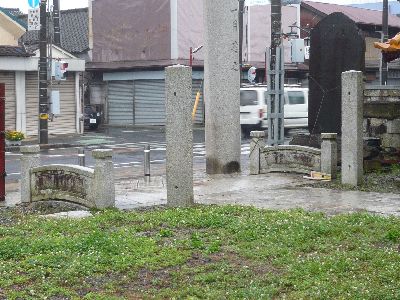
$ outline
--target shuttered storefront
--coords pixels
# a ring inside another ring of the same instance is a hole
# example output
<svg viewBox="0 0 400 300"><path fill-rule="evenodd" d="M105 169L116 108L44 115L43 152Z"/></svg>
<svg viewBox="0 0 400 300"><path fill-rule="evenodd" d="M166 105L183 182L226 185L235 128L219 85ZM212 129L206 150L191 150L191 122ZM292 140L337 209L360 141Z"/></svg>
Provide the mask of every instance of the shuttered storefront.
<svg viewBox="0 0 400 300"><path fill-rule="evenodd" d="M108 84L108 116L110 125L134 125L134 106L133 101L134 97L133 86L133 81L109 81Z"/></svg>
<svg viewBox="0 0 400 300"><path fill-rule="evenodd" d="M165 80L136 80L134 81L108 81L108 124L113 125L120 125L124 126L129 125L165 125L166 116L165 113ZM201 94L200 101L196 113L195 124L204 124L204 108L202 82L201 80L193 80L192 87L192 108L194 105L197 93L200 89Z"/></svg>
<svg viewBox="0 0 400 300"><path fill-rule="evenodd" d="M67 134L76 133L76 111L75 82L74 73L69 73L67 80L56 83L53 86L53 90L57 90L60 91L60 115L54 116L53 121L49 121L49 134ZM28 72L26 75L26 118L27 134L33 136L38 135L38 110L39 112L38 104L39 100L38 85L38 72Z"/></svg>
<svg viewBox="0 0 400 300"><path fill-rule="evenodd" d="M5 94L6 99L5 106L5 126L6 130L16 130L16 103L15 80L15 72L4 72L0 71L0 83L4 83L6 91Z"/></svg>
<svg viewBox="0 0 400 300"><path fill-rule="evenodd" d="M136 80L134 85L135 95L135 125L165 125L165 80Z"/></svg>

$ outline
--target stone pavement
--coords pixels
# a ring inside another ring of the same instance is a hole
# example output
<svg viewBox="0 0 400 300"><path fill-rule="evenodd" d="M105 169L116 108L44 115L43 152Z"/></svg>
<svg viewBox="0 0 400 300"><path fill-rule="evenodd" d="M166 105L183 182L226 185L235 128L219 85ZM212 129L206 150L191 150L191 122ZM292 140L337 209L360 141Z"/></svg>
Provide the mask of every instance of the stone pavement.
<svg viewBox="0 0 400 300"><path fill-rule="evenodd" d="M217 175L211 176L205 175L205 169L195 169L194 176L194 188L195 202L200 204L239 205L253 206L268 209L279 210L301 208L308 211L323 212L329 215L352 212L363 211L383 215L389 215L400 216L400 195L396 194L333 190L300 186L308 182L301 175L291 174L281 174L275 173L271 174L251 176L245 172L240 175ZM116 207L127 210L166 204L167 194L165 176L152 177L151 183L146 183L142 177L133 178L129 180L125 179L116 182ZM18 184L15 183L7 187L7 205L14 205L19 202Z"/></svg>

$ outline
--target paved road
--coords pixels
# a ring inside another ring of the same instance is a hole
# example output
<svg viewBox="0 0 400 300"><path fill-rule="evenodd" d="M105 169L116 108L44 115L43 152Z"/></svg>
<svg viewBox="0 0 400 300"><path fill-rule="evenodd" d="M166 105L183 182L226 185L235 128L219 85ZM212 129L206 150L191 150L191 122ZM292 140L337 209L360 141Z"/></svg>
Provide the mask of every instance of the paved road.
<svg viewBox="0 0 400 300"><path fill-rule="evenodd" d="M163 128L158 128L134 130L115 128L110 128L100 132L90 132L78 137L76 136L67 137L61 140L58 138L57 143L69 143L83 145L79 147L65 148L41 150L41 160L43 165L48 164L78 164L78 150L84 147L86 156L84 164L88 167L94 167L94 162L91 156L92 149L111 149L115 152L113 159L115 170L116 179L143 176L143 171L144 145L149 144L151 148L151 161L152 175L161 175L165 174L165 162L166 150L165 133ZM204 131L201 127L194 130L194 145L193 155L195 168L203 168L205 165L205 154ZM12 182L20 179L20 163L19 161L21 154L17 153L6 153L6 162L7 182ZM249 138L243 138L241 148L242 169L246 170L248 163L249 146L250 142ZM286 139L288 142L291 137L295 132L290 132Z"/></svg>

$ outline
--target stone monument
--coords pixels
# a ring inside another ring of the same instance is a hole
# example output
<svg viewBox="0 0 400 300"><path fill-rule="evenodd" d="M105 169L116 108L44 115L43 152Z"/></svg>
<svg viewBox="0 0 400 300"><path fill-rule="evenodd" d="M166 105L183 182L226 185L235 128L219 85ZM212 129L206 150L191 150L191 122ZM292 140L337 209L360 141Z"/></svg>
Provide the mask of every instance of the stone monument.
<svg viewBox="0 0 400 300"><path fill-rule="evenodd" d="M232 0L218 1L214 0L204 0L204 21L205 61L204 65L205 73L204 83L205 93L205 108L206 112L205 127L206 155L206 170L208 174L222 174L240 172L241 168L240 162L241 148L240 105L240 80L239 45L238 0Z"/></svg>
<svg viewBox="0 0 400 300"><path fill-rule="evenodd" d="M365 42L361 32L353 21L342 13L332 13L320 21L311 32L309 92L309 130L311 135L327 132L341 134L341 114L342 108L341 97L342 93L341 78L341 73L349 70L364 71L365 67Z"/></svg>

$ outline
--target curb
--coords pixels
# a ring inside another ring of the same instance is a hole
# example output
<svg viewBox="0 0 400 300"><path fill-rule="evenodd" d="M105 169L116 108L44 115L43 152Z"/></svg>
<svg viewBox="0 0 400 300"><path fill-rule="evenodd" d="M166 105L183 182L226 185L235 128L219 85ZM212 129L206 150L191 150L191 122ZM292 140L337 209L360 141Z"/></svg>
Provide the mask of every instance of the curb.
<svg viewBox="0 0 400 300"><path fill-rule="evenodd" d="M64 143L56 143L54 144L47 144L39 145L41 150L51 149L66 148L80 147L91 146L89 145L74 144ZM22 146L26 146L37 145L35 144L28 144L19 146L14 146L6 147L5 150L7 152L20 152L20 147Z"/></svg>

